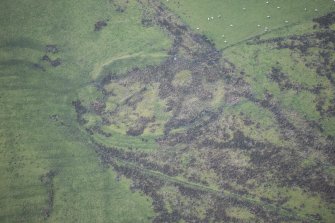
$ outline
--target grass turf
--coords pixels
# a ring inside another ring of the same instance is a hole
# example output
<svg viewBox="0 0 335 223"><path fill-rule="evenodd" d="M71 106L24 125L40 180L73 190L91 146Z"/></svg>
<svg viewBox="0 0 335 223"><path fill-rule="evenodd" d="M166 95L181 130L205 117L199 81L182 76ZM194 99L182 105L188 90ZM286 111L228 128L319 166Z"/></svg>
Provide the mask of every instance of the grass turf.
<svg viewBox="0 0 335 223"><path fill-rule="evenodd" d="M1 29L0 42L0 93L0 152L1 156L0 179L0 222L41 222L45 220L52 222L147 222L154 215L151 205L151 200L142 194L129 191L130 183L127 179L115 180L116 173L100 164L98 157L95 153L85 133L79 130L71 102L77 98L79 92L87 96L90 92L81 91L91 80L91 75L95 67L99 67L100 63L115 57L121 52L125 55L136 54L160 54L150 63L157 63L163 58L170 43L167 37L155 27L142 27L141 22L141 8L134 0L125 5L126 11L121 13L108 1L48 1L32 0L28 1L3 1L0 16ZM47 54L52 61L60 57L61 65L55 68L40 58L45 54L44 49L47 44L56 44L60 52ZM46 187L41 181L41 177L51 171L56 173L52 181L52 187ZM94 32L94 24L101 20L108 20L108 26L98 32ZM52 210L49 215L45 213L51 200ZM116 68L123 69L130 67L120 63Z"/></svg>

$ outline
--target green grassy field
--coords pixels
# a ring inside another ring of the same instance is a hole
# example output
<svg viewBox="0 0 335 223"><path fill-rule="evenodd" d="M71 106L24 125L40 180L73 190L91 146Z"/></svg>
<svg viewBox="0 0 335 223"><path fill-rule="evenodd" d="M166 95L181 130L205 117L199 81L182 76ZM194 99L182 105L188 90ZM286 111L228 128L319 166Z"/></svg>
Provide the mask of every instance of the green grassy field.
<svg viewBox="0 0 335 223"><path fill-rule="evenodd" d="M327 12L334 10L335 6L334 2L330 0L313 1L307 0L296 1L282 0L268 1L254 0L247 1L243 0L209 1L198 1L186 0L182 1L172 0L160 0L166 5L173 10L188 24L197 32L204 34L210 39L214 41L217 47L223 49L257 35L261 35L265 33L266 26L268 29L267 33L277 29L283 29L286 35L289 28L297 24L305 23L316 17L323 15Z"/></svg>
<svg viewBox="0 0 335 223"><path fill-rule="evenodd" d="M317 75L317 68L305 66L321 60L319 49L312 45L305 54L290 49L277 49L276 42L254 43L249 39L259 35L261 40L324 31L311 20L335 10L335 2L328 0L317 1L307 0L279 0L266 2L261 0L164 0L158 1L88 0L54 1L32 0L2 0L0 13L0 222L112 222L119 223L165 221L164 217L170 217L167 222L213 222L222 216L233 222L266 222L272 215L281 222L310 221L333 222L335 204L323 194L300 185L288 186L276 168L266 164L258 166L252 159L258 148L244 149L228 143L240 134L252 143L265 145L259 156L278 148L283 150L269 158L293 166L287 178L307 172L313 182L324 176L328 187L334 186L334 167L326 153L306 144L306 150L302 150L295 136L283 137L285 129L270 110L244 97L230 103L226 100L235 89L229 85L228 78L210 82L205 73L200 77L195 77L191 66L178 70L180 65L168 64L161 77L173 87L164 99L161 94L163 84L156 80L154 75L162 75L161 71L151 74L154 80L136 81L139 77L130 72L135 68L140 70L160 64L168 59L180 62L178 51L173 60L169 54L175 39L150 10L151 2L161 2L174 13L191 29L183 29L189 36L191 32L205 35L223 55L217 63L224 68L229 60L235 67L231 79L242 77L255 100L266 100L268 94L295 128L302 131L309 129L319 144L326 143L335 136L335 116L321 114L317 107L317 102L324 99L323 110L331 108L335 93L331 80L334 75ZM122 155L111 157L114 170L94 151L101 149L98 144L115 149ZM75 110L73 102L78 100L86 110L82 116ZM114 74L120 81L101 83L108 74ZM276 69L283 75L285 83L273 81ZM129 130L138 130L140 121L146 122L140 134L131 135ZM96 111L94 104L105 102L103 112ZM206 141L212 141L225 148L221 149L207 145ZM192 53L193 47L185 36L184 43ZM258 207L266 213L264 219L259 219ZM46 45L55 45L55 52L47 52ZM98 31L94 31L100 21L107 23ZM242 177L250 173L257 173L244 182ZM191 85L200 82L201 88L194 90ZM147 18L152 19L148 25L142 23ZM324 49L334 59L334 52ZM207 72L211 68L202 60ZM316 94L313 90L318 87L322 89ZM130 174L121 168L134 170ZM133 191L133 185L142 185ZM144 12L153 14L146 18ZM185 134L189 142L183 142ZM144 175L136 176L136 170ZM311 122L317 127L309 128ZM178 125L179 119L186 122ZM334 24L329 30L335 30Z"/></svg>
<svg viewBox="0 0 335 223"><path fill-rule="evenodd" d="M120 55L147 54L158 54L163 59L170 42L157 28L150 27L144 28L140 23L141 14L139 5L134 2L127 4L126 12L122 13L117 12L112 4L107 1L33 1L2 1L0 17L1 26L0 45L0 124L0 151L1 155L0 182L0 222L40 222L44 221L55 222L148 222L153 215L150 199L137 192L130 192L130 181L123 178L119 181L115 181L116 173L100 164L99 160L86 135L78 128L72 103L90 80L96 66L100 72L101 62L107 61ZM53 60L60 57L62 63L59 67L53 67L41 60L46 44L56 44L59 49L58 53L48 55ZM45 186L39 179L50 171L55 171L51 189ZM53 205L51 217L47 218L44 211L48 206L48 190L53 190ZM99 32L93 32L96 21L109 19L107 27ZM119 64L120 69L129 69L128 64ZM143 63L143 59L139 60L135 58L132 63ZM161 59L157 57L152 63L157 63Z"/></svg>

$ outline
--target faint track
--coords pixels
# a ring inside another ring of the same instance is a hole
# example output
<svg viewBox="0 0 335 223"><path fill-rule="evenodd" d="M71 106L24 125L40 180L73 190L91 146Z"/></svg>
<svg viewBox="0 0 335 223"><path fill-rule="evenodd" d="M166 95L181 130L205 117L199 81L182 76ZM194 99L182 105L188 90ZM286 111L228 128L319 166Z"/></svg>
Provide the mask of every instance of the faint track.
<svg viewBox="0 0 335 223"><path fill-rule="evenodd" d="M264 207L268 210L279 214L282 216L293 218L297 220L312 222L319 222L315 220L298 214L290 212L290 211L272 204L259 200L240 195L229 191L228 190L222 191L194 183L169 176L160 172L154 171L124 160L114 157L114 161L113 165L124 166L141 172L148 176L157 178L165 182L167 182L182 186L203 192L213 194L216 196L224 198L230 198L243 201L248 203Z"/></svg>
<svg viewBox="0 0 335 223"><path fill-rule="evenodd" d="M105 67L117 61L129 59L134 58L138 58L136 57L143 58L149 57L154 58L164 58L168 56L166 54L158 53L142 54L144 53L133 53L135 54L130 54L119 56L113 57L109 59L103 63L99 63L95 65L93 70L91 73L91 78L94 80L96 80L100 75L104 68Z"/></svg>

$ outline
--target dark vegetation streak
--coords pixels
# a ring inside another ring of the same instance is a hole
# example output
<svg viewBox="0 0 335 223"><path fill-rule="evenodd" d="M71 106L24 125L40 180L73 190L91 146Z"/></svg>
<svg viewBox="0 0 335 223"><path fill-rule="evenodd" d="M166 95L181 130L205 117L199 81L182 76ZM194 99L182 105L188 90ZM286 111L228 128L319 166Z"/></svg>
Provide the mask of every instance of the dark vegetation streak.
<svg viewBox="0 0 335 223"><path fill-rule="evenodd" d="M57 172L53 170L50 170L50 171L40 177L40 180L45 187L47 192L47 203L45 207L43 208L42 213L44 217L45 221L46 220L51 216L53 210L54 200L54 195L55 197L54 190L54 185L53 180L54 178L57 174Z"/></svg>
<svg viewBox="0 0 335 223"><path fill-rule="evenodd" d="M134 181L131 187L132 191L137 189L142 191L147 195L153 198L154 202L155 211L161 214L153 222L159 222L163 221L170 222L174 222L181 219L181 217L177 210L169 215L164 207L164 200L154 191L156 191L167 185L172 185L177 187L183 196L194 197L200 199L203 194L210 194L211 198L217 202L218 208L228 202L236 205L252 207L252 209L264 218L267 215L263 209L264 205L267 211L273 212L275 214L279 213L289 219L294 220L294 219L299 220L300 218L291 214L289 210L282 209L264 200L260 201L260 202L236 193L218 191L195 183L179 180L160 173L165 171L154 169L155 171L141 167L144 165L134 164L133 160L129 159L123 159L116 156L106 156L106 154L111 153L111 148L105 148L101 145L97 145L97 151L104 159L104 164L113 166L115 170L127 177L131 178ZM207 222L207 220L203 221L193 217L185 220L192 221ZM225 215L225 219L229 219L229 217ZM114 152L118 150L114 148Z"/></svg>

